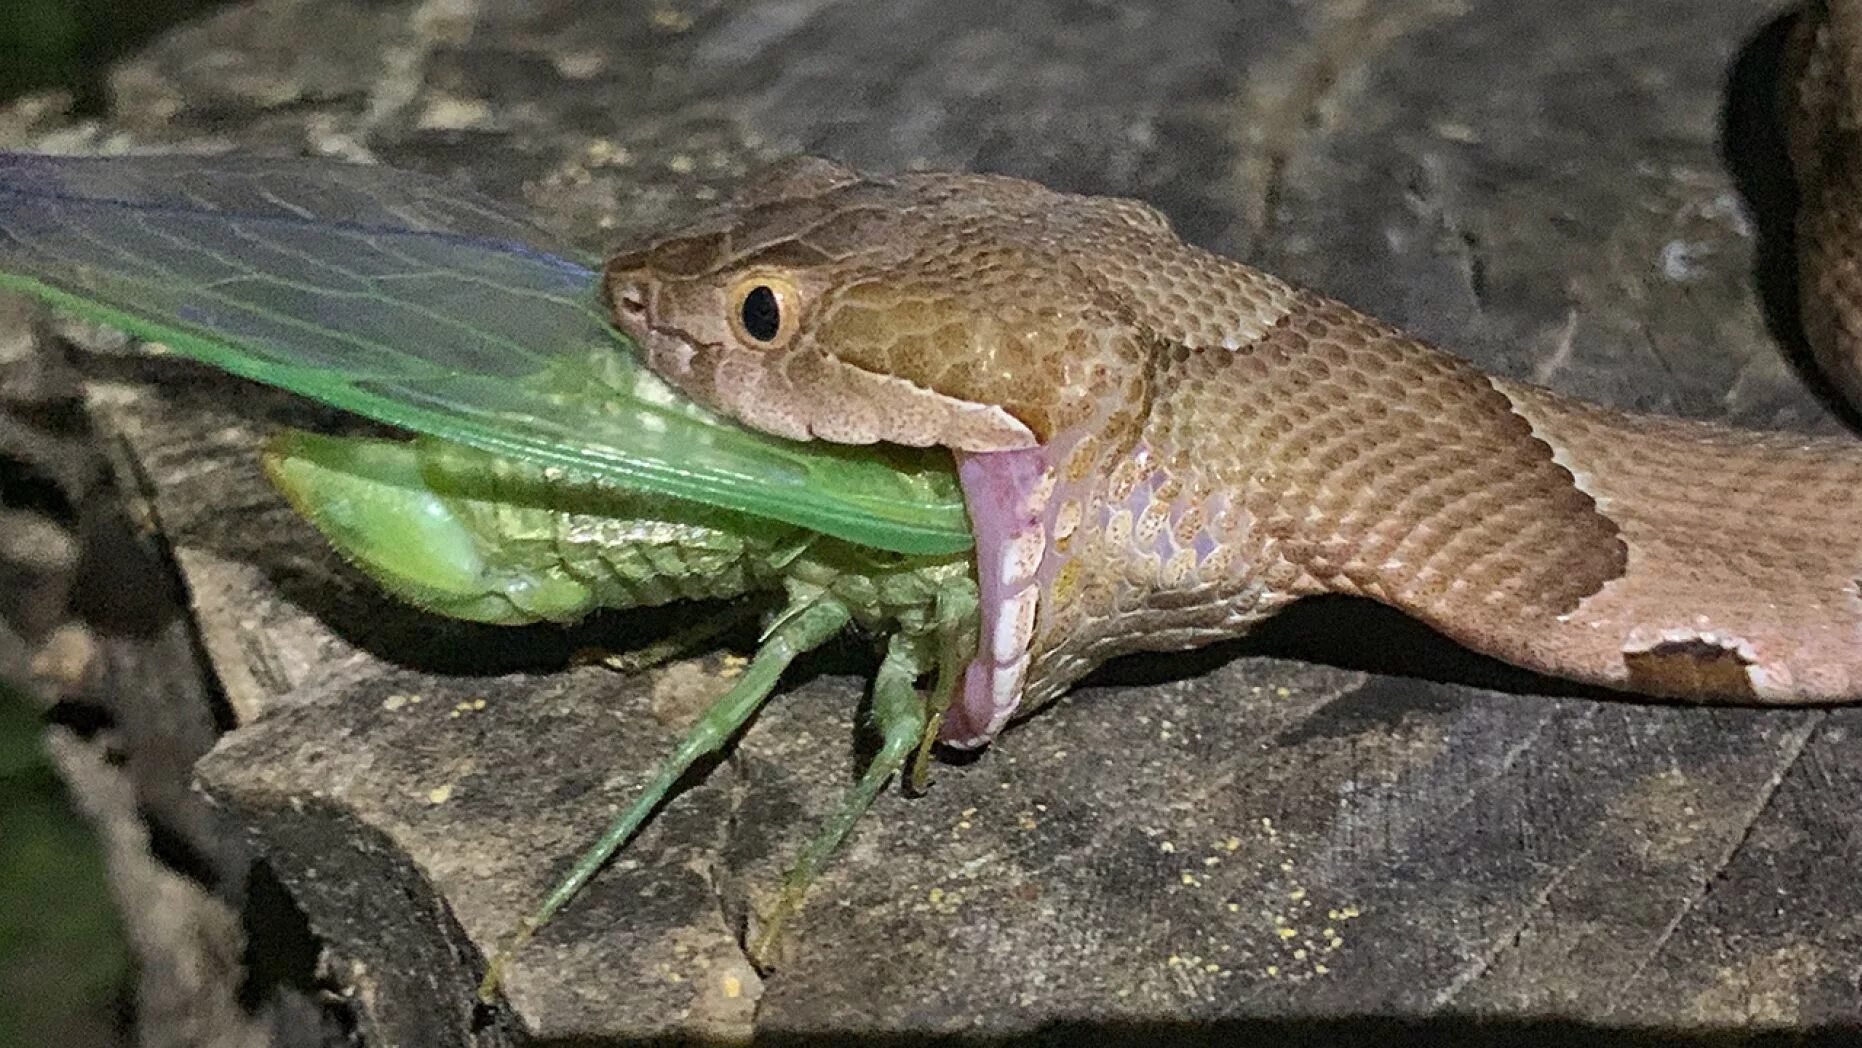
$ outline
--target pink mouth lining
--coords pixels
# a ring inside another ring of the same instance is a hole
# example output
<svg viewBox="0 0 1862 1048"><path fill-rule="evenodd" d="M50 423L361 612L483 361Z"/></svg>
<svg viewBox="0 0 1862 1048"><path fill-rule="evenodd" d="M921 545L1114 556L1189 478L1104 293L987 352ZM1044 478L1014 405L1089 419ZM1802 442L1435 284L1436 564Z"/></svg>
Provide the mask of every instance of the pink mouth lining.
<svg viewBox="0 0 1862 1048"><path fill-rule="evenodd" d="M1052 489L1047 448L1039 447L988 453L956 453L959 476L974 532L980 603L980 647L966 671L961 695L946 714L939 733L940 742L959 748L973 748L987 743L1004 726L1020 702L1039 596L1037 576L1048 543L1043 518Z"/></svg>

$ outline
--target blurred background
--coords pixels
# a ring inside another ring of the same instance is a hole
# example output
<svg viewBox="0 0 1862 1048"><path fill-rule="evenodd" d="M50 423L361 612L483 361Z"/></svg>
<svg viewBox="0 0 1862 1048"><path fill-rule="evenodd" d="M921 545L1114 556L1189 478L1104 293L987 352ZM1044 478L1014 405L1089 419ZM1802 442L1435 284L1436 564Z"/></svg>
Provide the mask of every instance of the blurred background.
<svg viewBox="0 0 1862 1048"><path fill-rule="evenodd" d="M216 0L0 0L0 103L26 92L58 88L72 93L77 115L94 115L103 105L102 79L111 61L162 29L218 4Z"/></svg>
<svg viewBox="0 0 1862 1048"><path fill-rule="evenodd" d="M45 704L26 694L24 681L8 679L8 660L0 656L0 1047L132 1044L128 1023L136 978L105 875L104 860L95 833L74 804L46 749ZM68 111L78 118L101 115L105 104L104 80L112 61L164 29L215 6L207 0L0 0L0 110L27 93L56 92L69 97ZM42 487L0 457L0 529L20 522ZM0 628L8 606L24 598L25 579L0 557ZM0 553L20 544L0 541Z"/></svg>

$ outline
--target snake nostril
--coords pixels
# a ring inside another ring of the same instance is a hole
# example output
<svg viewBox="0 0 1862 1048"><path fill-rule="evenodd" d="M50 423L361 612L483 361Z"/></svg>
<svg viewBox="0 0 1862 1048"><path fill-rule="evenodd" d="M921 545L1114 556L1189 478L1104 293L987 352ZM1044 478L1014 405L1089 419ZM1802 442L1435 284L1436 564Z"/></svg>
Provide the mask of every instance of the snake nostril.
<svg viewBox="0 0 1862 1048"><path fill-rule="evenodd" d="M641 284L632 282L613 285L613 302L616 310L632 314L644 314L646 310L646 292Z"/></svg>

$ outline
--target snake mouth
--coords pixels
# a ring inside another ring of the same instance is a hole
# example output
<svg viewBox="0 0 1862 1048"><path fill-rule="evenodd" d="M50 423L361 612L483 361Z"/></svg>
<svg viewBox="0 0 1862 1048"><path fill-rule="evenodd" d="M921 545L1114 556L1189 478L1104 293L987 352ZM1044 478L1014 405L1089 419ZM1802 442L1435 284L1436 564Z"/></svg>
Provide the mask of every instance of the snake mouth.
<svg viewBox="0 0 1862 1048"><path fill-rule="evenodd" d="M981 600L979 652L965 669L959 693L940 728L939 741L959 749L983 746L999 732L1020 705L1029 664L1041 586L1036 577L1046 552L1048 498L1054 477L1047 451L1022 424L998 407L957 401L901 379L837 362L842 378L858 384L869 400L890 393L889 420L896 422L916 416L925 429L913 443L937 443L928 437L968 436L954 450L975 541L975 567ZM609 305L617 327L639 347L650 369L702 403L761 430L794 439L858 435L861 443L907 435L893 432L823 433L820 419L785 402L782 389L733 388L710 373L729 346L701 342L684 330L651 321L647 292L635 282L610 284Z"/></svg>
<svg viewBox="0 0 1862 1048"><path fill-rule="evenodd" d="M696 338L683 328L654 321L650 304L652 291L644 284L636 281L610 281L604 294L610 316L618 330L637 347L649 368L707 407L728 413L728 405L719 404L706 390L692 388L699 371L696 364L701 355L715 355L726 347Z"/></svg>
<svg viewBox="0 0 1862 1048"><path fill-rule="evenodd" d="M718 355L725 347L695 338L682 328L652 322L644 290L632 284L615 286L609 298L610 314L620 332L633 344L646 368L704 407L727 416L736 416L735 407L702 381L704 370L700 365L701 357ZM781 436L793 436L788 433L777 433ZM745 420L756 426L756 420Z"/></svg>
<svg viewBox="0 0 1862 1048"><path fill-rule="evenodd" d="M1047 557L1050 516L1048 512L1054 477L1047 448L1038 447L981 454L957 453L959 477L971 519L975 545L975 565L980 601L980 648L966 670L959 695L940 726L940 741L961 750L981 746L996 736L1020 706L1030 662L1039 602L1043 591L1041 570Z"/></svg>

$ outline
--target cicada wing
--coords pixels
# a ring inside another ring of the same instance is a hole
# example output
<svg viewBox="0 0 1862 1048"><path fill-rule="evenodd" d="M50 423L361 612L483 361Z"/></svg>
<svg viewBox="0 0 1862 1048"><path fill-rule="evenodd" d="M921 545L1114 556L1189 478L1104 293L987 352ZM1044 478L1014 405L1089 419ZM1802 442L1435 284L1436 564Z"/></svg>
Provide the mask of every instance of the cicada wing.
<svg viewBox="0 0 1862 1048"><path fill-rule="evenodd" d="M955 553L972 544L960 494L944 453L849 448L784 441L745 429L693 405L643 369L595 302L595 261L555 244L548 234L467 190L431 176L325 160L174 155L91 158L0 152L0 285L26 291L228 371L407 429L613 481L800 525L864 545L909 553Z"/></svg>

